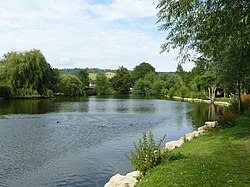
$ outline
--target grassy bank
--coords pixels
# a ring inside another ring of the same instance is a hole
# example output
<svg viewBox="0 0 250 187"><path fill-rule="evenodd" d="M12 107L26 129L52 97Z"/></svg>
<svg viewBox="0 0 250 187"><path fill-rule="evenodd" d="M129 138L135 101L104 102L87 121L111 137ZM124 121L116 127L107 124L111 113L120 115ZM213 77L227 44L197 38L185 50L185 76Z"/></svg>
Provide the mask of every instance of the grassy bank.
<svg viewBox="0 0 250 187"><path fill-rule="evenodd" d="M236 126L228 129L220 130L209 132L191 141L186 143L181 147L173 151L173 153L180 153L185 156L185 157L177 160L164 162L150 171L148 173L136 187L152 187L157 186L161 187L168 186L250 186L250 117L240 117L235 122Z"/></svg>

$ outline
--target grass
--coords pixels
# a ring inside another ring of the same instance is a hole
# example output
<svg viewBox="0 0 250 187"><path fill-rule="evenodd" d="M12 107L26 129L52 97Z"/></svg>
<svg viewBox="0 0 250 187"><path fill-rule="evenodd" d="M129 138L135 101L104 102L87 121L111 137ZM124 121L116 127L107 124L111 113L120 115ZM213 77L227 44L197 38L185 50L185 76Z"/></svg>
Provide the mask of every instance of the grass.
<svg viewBox="0 0 250 187"><path fill-rule="evenodd" d="M215 101L222 102L229 102L230 100L230 98L223 97L221 98L216 98Z"/></svg>
<svg viewBox="0 0 250 187"><path fill-rule="evenodd" d="M249 139L250 131L250 117L240 117L235 122L236 126L228 129L213 131L207 133L191 141L186 143L181 147L173 151L173 153L184 155L178 160L170 161L168 160L162 163L148 172L146 176L142 178L142 181L137 184L137 187L150 187L181 186L242 186L250 186L250 137Z"/></svg>
<svg viewBox="0 0 250 187"><path fill-rule="evenodd" d="M108 79L110 79L116 75L115 73L111 72L106 72L105 75L106 75ZM93 73L89 73L89 79L93 80L97 80L96 79L97 74Z"/></svg>

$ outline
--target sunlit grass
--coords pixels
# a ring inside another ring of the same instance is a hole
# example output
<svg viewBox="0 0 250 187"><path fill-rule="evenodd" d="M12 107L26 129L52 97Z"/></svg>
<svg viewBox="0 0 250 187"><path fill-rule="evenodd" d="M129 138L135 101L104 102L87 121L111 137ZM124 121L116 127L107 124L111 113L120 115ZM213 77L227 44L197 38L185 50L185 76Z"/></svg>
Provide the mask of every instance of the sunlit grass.
<svg viewBox="0 0 250 187"><path fill-rule="evenodd" d="M112 72L106 72L105 74L109 80L110 79L113 78L116 74ZM92 80L96 80L96 78L97 74L93 73L89 73L89 79Z"/></svg>
<svg viewBox="0 0 250 187"><path fill-rule="evenodd" d="M250 117L240 117L236 122L236 126L232 128L210 132L185 144L173 152L179 152L186 156L179 160L171 161L167 161L158 166L150 171L137 186L140 187L144 186L151 187L158 186L162 187L167 186L250 186L250 140L249 136L250 132Z"/></svg>

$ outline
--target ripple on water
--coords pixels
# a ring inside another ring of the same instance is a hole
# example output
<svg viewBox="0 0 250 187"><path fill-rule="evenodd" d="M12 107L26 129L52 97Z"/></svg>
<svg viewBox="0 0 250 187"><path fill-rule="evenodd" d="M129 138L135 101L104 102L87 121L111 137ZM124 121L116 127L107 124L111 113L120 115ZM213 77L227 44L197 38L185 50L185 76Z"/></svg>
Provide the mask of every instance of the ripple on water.
<svg viewBox="0 0 250 187"><path fill-rule="evenodd" d="M6 114L4 119L0 119L0 186L88 186L103 186L113 174L118 173L124 174L132 170L132 168L125 154L128 154L133 147L133 142L137 142L141 136L143 131L153 131L156 139L160 139L165 134L167 134L166 142L193 130L192 122L188 120L186 114L189 109L187 103L162 101L158 100L131 100L99 99L92 98L87 101L72 101L52 103L48 106L52 109L43 109L43 114Z"/></svg>

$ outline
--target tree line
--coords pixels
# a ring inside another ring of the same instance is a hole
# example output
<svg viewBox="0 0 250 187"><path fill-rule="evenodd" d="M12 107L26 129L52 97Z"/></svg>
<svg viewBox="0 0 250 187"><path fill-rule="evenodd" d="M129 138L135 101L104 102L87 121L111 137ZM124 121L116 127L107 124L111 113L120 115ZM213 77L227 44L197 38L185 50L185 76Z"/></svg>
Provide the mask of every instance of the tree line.
<svg viewBox="0 0 250 187"><path fill-rule="evenodd" d="M249 89L250 85L250 11L250 0L244 0L180 0L176 1L168 0L161 0L157 6L158 12L158 22L159 30L163 31L167 31L166 41L162 46L162 52L168 51L172 48L179 48L181 59L184 63L195 51L198 65L203 64L207 67L202 78L207 77L209 81L211 96L217 87L222 87L225 91L236 90L239 101L239 108L241 108L241 99L242 89Z"/></svg>
<svg viewBox="0 0 250 187"><path fill-rule="evenodd" d="M79 71L78 75L65 74L61 74L59 70L51 67L40 50L35 49L30 51L20 52L12 52L6 53L0 61L0 97L9 98L43 97L51 97L57 95L71 96L92 95L98 95L131 94L149 96L147 95L158 96L166 96L171 97L176 96L198 98L209 98L209 89L216 80L217 76L211 72L209 67L205 60L199 59L195 61L196 65L190 72L185 72L180 64L179 64L174 74L158 74L155 69L151 64L144 62L135 67L131 72L126 67L120 66L115 72L115 76L109 79L103 72L97 75L94 88L89 86L89 74L88 69L83 69ZM223 82L219 85L227 93L235 93L238 88L231 88L223 87ZM242 85L242 91L249 92L250 88Z"/></svg>

